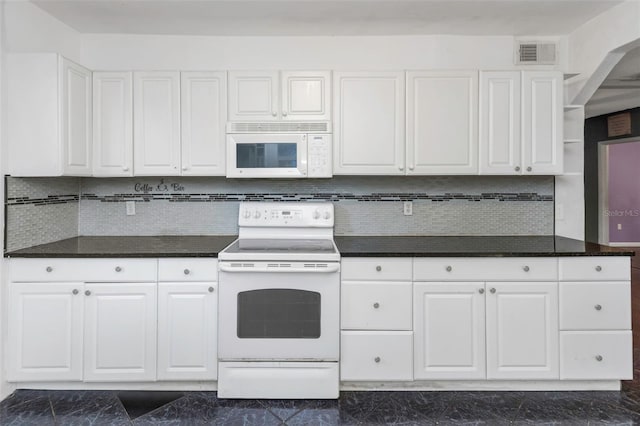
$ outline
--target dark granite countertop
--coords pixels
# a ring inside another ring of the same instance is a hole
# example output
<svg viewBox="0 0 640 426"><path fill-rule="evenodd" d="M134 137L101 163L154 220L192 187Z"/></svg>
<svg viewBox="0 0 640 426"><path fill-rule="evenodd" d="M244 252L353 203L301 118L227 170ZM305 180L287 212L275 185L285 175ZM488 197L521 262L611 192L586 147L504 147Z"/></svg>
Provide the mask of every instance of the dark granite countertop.
<svg viewBox="0 0 640 426"><path fill-rule="evenodd" d="M83 236L40 245L5 253L5 257L56 257L60 258L87 257L217 257L219 252L236 239L237 236Z"/></svg>
<svg viewBox="0 0 640 426"><path fill-rule="evenodd" d="M342 257L492 257L569 256L634 256L634 251L604 246L559 236L446 236L416 237L408 236L404 237L396 236L336 236L334 239Z"/></svg>
<svg viewBox="0 0 640 426"><path fill-rule="evenodd" d="M633 251L599 245L557 236L446 236L421 237L403 236L336 236L335 241L342 257L517 257L540 256L634 256ZM238 236L95 236L93 237L77 237L5 253L5 257L56 257L60 258L87 257L217 257L219 252L236 239Z"/></svg>

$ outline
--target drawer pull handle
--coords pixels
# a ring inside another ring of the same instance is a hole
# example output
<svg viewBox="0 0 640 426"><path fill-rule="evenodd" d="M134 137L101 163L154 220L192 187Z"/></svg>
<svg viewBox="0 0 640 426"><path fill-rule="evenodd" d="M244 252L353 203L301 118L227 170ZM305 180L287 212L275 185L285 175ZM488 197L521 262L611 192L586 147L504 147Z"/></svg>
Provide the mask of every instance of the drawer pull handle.
<svg viewBox="0 0 640 426"><path fill-rule="evenodd" d="M121 272L122 270L123 269L119 266L118 265L115 269L116 272Z"/></svg>
<svg viewBox="0 0 640 426"><path fill-rule="evenodd" d="M594 306L595 310L599 311L602 310L602 306L599 304L597 304Z"/></svg>
<svg viewBox="0 0 640 426"><path fill-rule="evenodd" d="M87 290L86 289L85 294L86 296L90 296L91 295L91 291Z"/></svg>
<svg viewBox="0 0 640 426"><path fill-rule="evenodd" d="M50 266L47 266L46 268L46 272L52 272L53 270L54 269Z"/></svg>
<svg viewBox="0 0 640 426"><path fill-rule="evenodd" d="M378 309L380 305L378 302L375 302L373 305L374 309Z"/></svg>
<svg viewBox="0 0 640 426"><path fill-rule="evenodd" d="M494 294L496 293L496 289L495 288L491 288L490 291L493 295Z"/></svg>
<svg viewBox="0 0 640 426"><path fill-rule="evenodd" d="M380 363L381 359L380 357L375 357L374 359L375 363Z"/></svg>
<svg viewBox="0 0 640 426"><path fill-rule="evenodd" d="M596 361L600 362L603 361L603 357L600 355L596 355L595 357Z"/></svg>
<svg viewBox="0 0 640 426"><path fill-rule="evenodd" d="M382 267L378 265L377 267L376 265L376 271L380 272L382 269Z"/></svg>
<svg viewBox="0 0 640 426"><path fill-rule="evenodd" d="M447 272L451 272L452 270L452 266L447 266L446 269Z"/></svg>
<svg viewBox="0 0 640 426"><path fill-rule="evenodd" d="M183 273L185 274L183 275L188 275L190 274L190 270L188 269L184 269Z"/></svg>
<svg viewBox="0 0 640 426"><path fill-rule="evenodd" d="M602 271L602 267L599 265L595 267L595 270L598 272Z"/></svg>
<svg viewBox="0 0 640 426"><path fill-rule="evenodd" d="M209 287L208 290L210 293L214 292L215 288L214 290L214 287Z"/></svg>
<svg viewBox="0 0 640 426"><path fill-rule="evenodd" d="M481 288L478 290L479 294L484 294L485 290L482 288Z"/></svg>
<svg viewBox="0 0 640 426"><path fill-rule="evenodd" d="M77 295L79 293L78 289L73 289L72 292L73 295Z"/></svg>
<svg viewBox="0 0 640 426"><path fill-rule="evenodd" d="M523 269L525 272L529 272L530 270L529 266L524 266Z"/></svg>

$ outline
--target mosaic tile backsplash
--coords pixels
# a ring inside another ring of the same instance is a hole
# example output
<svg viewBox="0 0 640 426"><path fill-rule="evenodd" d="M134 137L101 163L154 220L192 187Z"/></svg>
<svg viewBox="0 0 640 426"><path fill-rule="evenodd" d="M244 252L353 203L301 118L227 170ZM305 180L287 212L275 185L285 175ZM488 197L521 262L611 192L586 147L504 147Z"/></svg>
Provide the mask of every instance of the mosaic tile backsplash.
<svg viewBox="0 0 640 426"><path fill-rule="evenodd" d="M265 180L261 179L226 179L221 177L129 178L7 178L7 246L9 250L52 241L56 236L95 235L209 235L237 233L237 211L239 201L334 201L336 218L335 235L553 235L553 209L554 177L491 177L487 176L415 177L338 176L332 179ZM43 238L26 225L23 215L29 217L29 225L40 223L40 227L52 226L59 231L51 231ZM413 216L403 216L403 201L413 201ZM126 216L125 201L135 201L136 215Z"/></svg>

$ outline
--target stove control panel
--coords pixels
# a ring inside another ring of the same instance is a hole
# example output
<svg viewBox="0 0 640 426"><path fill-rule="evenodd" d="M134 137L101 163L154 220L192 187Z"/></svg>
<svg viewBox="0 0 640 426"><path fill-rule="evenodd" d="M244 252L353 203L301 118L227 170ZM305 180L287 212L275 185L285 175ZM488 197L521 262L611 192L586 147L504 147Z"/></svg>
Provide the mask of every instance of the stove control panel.
<svg viewBox="0 0 640 426"><path fill-rule="evenodd" d="M333 204L328 202L318 203L310 203L302 202L298 203L284 202L241 202L239 210L239 226L268 227L333 227L334 223L334 211Z"/></svg>

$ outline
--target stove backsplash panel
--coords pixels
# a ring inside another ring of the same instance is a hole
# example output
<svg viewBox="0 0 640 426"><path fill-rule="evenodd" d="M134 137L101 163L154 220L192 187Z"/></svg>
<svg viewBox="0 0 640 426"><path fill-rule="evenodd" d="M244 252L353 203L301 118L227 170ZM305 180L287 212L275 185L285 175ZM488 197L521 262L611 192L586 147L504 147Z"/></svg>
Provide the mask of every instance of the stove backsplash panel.
<svg viewBox="0 0 640 426"><path fill-rule="evenodd" d="M341 176L330 179L227 179L220 177L110 178L7 178L7 246L10 250L51 241L58 236L65 238L77 235L207 235L237 233L237 210L240 201L332 201L335 205L335 235L553 235L554 217L554 177L431 176L415 177ZM403 201L413 201L413 216L403 216ZM126 215L126 200L135 202L135 215ZM48 230L38 242L40 232L28 231L27 226Z"/></svg>

